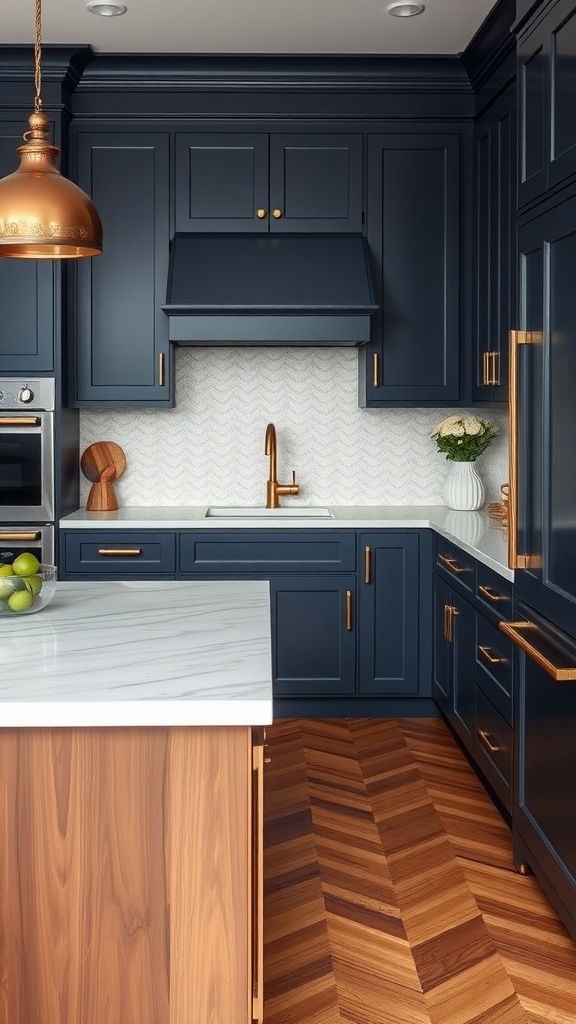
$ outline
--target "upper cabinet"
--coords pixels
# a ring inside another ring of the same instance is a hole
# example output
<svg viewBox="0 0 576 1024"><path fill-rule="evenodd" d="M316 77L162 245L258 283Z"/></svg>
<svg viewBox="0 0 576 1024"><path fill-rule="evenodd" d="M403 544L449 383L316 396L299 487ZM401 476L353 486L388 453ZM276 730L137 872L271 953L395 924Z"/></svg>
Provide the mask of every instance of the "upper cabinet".
<svg viewBox="0 0 576 1024"><path fill-rule="evenodd" d="M362 175L363 138L361 134L176 133L175 200L176 230L183 232L200 231L205 232L361 232L363 224Z"/></svg>
<svg viewBox="0 0 576 1024"><path fill-rule="evenodd" d="M0 309L2 313L2 328L0 332L0 373L36 375L53 371L57 323L54 297L57 273L54 261L1 258L0 263ZM17 170L19 162L17 148L23 144L22 134L27 128L27 114L23 112L21 118L0 121L0 178Z"/></svg>
<svg viewBox="0 0 576 1024"><path fill-rule="evenodd" d="M165 299L168 268L169 230L169 133L139 133L127 131L97 132L79 130L76 135L76 167L78 184L92 197L103 223L104 253L94 259L80 261L73 269L75 286L72 290L71 348L74 353L70 390L72 405L165 406L171 404L170 347L168 341L168 321L161 307Z"/></svg>
<svg viewBox="0 0 576 1024"><path fill-rule="evenodd" d="M368 147L368 193L367 232L378 311L373 317L372 342L361 352L360 377L360 402L367 407L456 403L459 397L460 311L459 298L460 240L460 134L419 133L371 135Z"/></svg>
<svg viewBox="0 0 576 1024"><path fill-rule="evenodd" d="M516 324L516 275L515 252L516 186L516 88L513 82L480 117L475 127L474 140L474 249L473 272L473 369L472 396L475 401L506 401L508 388L508 334Z"/></svg>
<svg viewBox="0 0 576 1024"><path fill-rule="evenodd" d="M576 56L576 0L560 0L555 3L545 3L536 13L544 12L539 21L522 25L518 46L519 154L519 181L518 200L521 207L539 198L548 190L557 186L576 175L576 120L574 116L574 92L573 67Z"/></svg>

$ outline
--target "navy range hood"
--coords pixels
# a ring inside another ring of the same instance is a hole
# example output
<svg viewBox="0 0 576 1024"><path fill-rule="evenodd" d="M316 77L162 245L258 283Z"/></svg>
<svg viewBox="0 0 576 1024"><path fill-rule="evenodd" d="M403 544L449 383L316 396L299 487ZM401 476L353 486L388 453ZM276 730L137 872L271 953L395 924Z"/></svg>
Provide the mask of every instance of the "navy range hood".
<svg viewBox="0 0 576 1024"><path fill-rule="evenodd" d="M162 307L169 318L169 337L172 342L183 345L358 345L369 341L371 316L377 309L370 279L367 248L364 237L356 234L191 234L175 234L171 243L167 303Z"/></svg>

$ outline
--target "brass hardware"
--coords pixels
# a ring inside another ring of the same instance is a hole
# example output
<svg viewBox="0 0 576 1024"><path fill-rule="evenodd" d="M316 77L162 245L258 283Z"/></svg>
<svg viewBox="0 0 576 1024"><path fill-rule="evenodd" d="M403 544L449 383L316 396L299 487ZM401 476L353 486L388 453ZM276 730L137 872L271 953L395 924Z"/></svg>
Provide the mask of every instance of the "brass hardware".
<svg viewBox="0 0 576 1024"><path fill-rule="evenodd" d="M24 135L24 144L17 149L20 160L20 168L0 180L0 256L16 258L77 258L98 255L102 250L102 224L91 199L78 187L61 175L56 166L56 158L61 151L49 141L49 120L42 108L41 90L42 78L41 51L41 0L35 0L34 84L35 88L34 111L28 119L29 129Z"/></svg>
<svg viewBox="0 0 576 1024"><path fill-rule="evenodd" d="M41 535L39 531L23 532L8 532L0 531L0 541L6 542L13 541L35 541L40 539Z"/></svg>
<svg viewBox="0 0 576 1024"><path fill-rule="evenodd" d="M478 591L484 595L489 601L494 602L498 602L506 599L505 595L500 595L490 587L483 585L478 585Z"/></svg>
<svg viewBox="0 0 576 1024"><path fill-rule="evenodd" d="M459 614L458 609L453 606L449 606L448 627L448 642L453 643L454 639L454 622L455 616Z"/></svg>
<svg viewBox="0 0 576 1024"><path fill-rule="evenodd" d="M251 978L252 1020L253 1024L262 1024L263 1018L263 939L264 927L263 904L263 877L264 861L263 838L264 786L264 763L271 759L264 758L263 745L253 745L252 766L252 805L251 822L252 844L251 887L251 913L249 917L248 943L251 950Z"/></svg>
<svg viewBox="0 0 576 1024"><path fill-rule="evenodd" d="M380 356L377 352L373 354L373 386L376 388L380 386Z"/></svg>
<svg viewBox="0 0 576 1024"><path fill-rule="evenodd" d="M165 383L165 357L164 353L159 353L159 386L163 387Z"/></svg>
<svg viewBox="0 0 576 1024"><path fill-rule="evenodd" d="M371 581L371 548L368 546L366 546L365 551L365 583L370 585Z"/></svg>
<svg viewBox="0 0 576 1024"><path fill-rule="evenodd" d="M483 384L491 386L500 384L499 367L499 352L495 351L487 350L483 352Z"/></svg>
<svg viewBox="0 0 576 1024"><path fill-rule="evenodd" d="M500 354L497 350L490 353L490 355L492 364L490 378L490 385L500 385L501 382L500 379L499 362Z"/></svg>
<svg viewBox="0 0 576 1024"><path fill-rule="evenodd" d="M484 730L478 729L477 732L478 736L485 746L493 753L498 752L501 748L499 745L492 742L493 738L488 732Z"/></svg>
<svg viewBox="0 0 576 1024"><path fill-rule="evenodd" d="M444 620L443 629L444 639L448 641L448 626L449 606L445 604L444 607Z"/></svg>
<svg viewBox="0 0 576 1024"><path fill-rule="evenodd" d="M463 573L469 571L467 568L461 567L456 563L453 557L440 554L438 554L438 559L447 565L450 570L457 574Z"/></svg>
<svg viewBox="0 0 576 1024"><path fill-rule="evenodd" d="M482 381L483 385L489 385L489 373L488 369L489 353L486 349L482 354L483 362L483 368Z"/></svg>
<svg viewBox="0 0 576 1024"><path fill-rule="evenodd" d="M556 681L576 681L576 666L564 668L556 665L543 654L523 635L523 631L536 634L540 632L537 626L529 621L521 621L517 622L500 622L499 629L508 636L533 660Z"/></svg>
<svg viewBox="0 0 576 1024"><path fill-rule="evenodd" d="M40 422L39 417L12 417L8 416L6 417L0 417L0 426L38 426Z"/></svg>
<svg viewBox="0 0 576 1024"><path fill-rule="evenodd" d="M295 471L292 471L292 480L291 484L279 484L277 478L277 443L275 427L273 423L269 423L266 428L265 441L265 454L270 457L269 472L269 477L267 482L266 499L266 508L280 508L279 495L297 495L299 492L299 486L296 482L296 478Z"/></svg>
<svg viewBox="0 0 576 1024"><path fill-rule="evenodd" d="M495 664L500 663L505 660L499 657L494 657L490 649L485 646L479 645L478 649L490 664Z"/></svg>
<svg viewBox="0 0 576 1024"><path fill-rule="evenodd" d="M514 569L542 569L542 559L540 555L519 555L517 550L518 540L518 455L519 433L518 415L519 411L518 384L518 350L519 345L536 344L542 343L542 333L537 331L530 332L513 330L510 334L509 359L509 402L508 419L509 441L509 481L508 504L508 566Z"/></svg>
<svg viewBox="0 0 576 1024"><path fill-rule="evenodd" d="M351 632L352 628L352 591L347 589L346 594L346 630Z"/></svg>
<svg viewBox="0 0 576 1024"><path fill-rule="evenodd" d="M257 217L262 220L266 218L267 214L267 213L266 209L262 208L258 208L257 211Z"/></svg>
<svg viewBox="0 0 576 1024"><path fill-rule="evenodd" d="M532 870L529 865L525 862L520 862L515 868L516 872L522 876L527 876L533 874Z"/></svg>
<svg viewBox="0 0 576 1024"><path fill-rule="evenodd" d="M273 211L273 215L274 219L281 219L283 215L281 210L279 209L274 209Z"/></svg>
<svg viewBox="0 0 576 1024"><path fill-rule="evenodd" d="M98 550L98 554L105 556L139 556L142 552L141 548L102 548Z"/></svg>

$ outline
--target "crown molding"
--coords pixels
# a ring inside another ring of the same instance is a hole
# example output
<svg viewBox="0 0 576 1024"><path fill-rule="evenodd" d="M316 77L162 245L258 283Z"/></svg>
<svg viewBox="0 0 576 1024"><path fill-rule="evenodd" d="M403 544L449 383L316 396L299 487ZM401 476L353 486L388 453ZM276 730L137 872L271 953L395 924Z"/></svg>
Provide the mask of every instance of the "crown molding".
<svg viewBox="0 0 576 1024"><path fill-rule="evenodd" d="M499 0L480 27L462 55L462 62L474 91L478 92L503 63L515 53L516 41L512 31L516 13L516 0Z"/></svg>

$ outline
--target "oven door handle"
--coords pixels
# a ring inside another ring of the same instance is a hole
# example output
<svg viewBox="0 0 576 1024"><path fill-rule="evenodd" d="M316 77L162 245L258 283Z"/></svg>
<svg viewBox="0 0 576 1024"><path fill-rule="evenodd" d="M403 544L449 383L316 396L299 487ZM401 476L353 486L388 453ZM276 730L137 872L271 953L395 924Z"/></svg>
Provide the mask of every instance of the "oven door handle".
<svg viewBox="0 0 576 1024"><path fill-rule="evenodd" d="M40 418L27 416L17 417L12 417L7 416L3 417L0 417L0 426L25 426L36 427L40 425Z"/></svg>
<svg viewBox="0 0 576 1024"><path fill-rule="evenodd" d="M16 532L8 532L0 530L0 541L5 542L32 541L31 542L40 540L42 535L40 531Z"/></svg>

